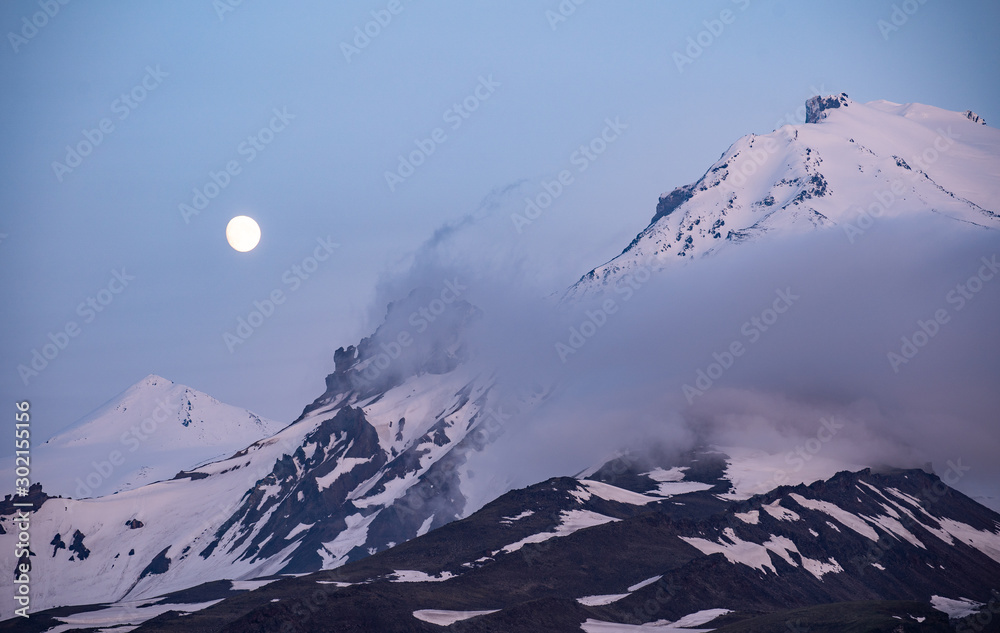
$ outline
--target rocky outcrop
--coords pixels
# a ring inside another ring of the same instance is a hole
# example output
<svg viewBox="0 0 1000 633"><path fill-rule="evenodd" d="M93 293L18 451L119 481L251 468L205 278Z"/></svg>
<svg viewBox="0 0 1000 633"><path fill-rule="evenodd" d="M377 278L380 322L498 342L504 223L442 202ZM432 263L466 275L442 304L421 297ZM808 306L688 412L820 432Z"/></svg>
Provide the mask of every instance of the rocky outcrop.
<svg viewBox="0 0 1000 633"><path fill-rule="evenodd" d="M662 195L659 199L655 213L650 224L656 223L659 219L668 215L692 197L695 185L691 184L685 186L679 187L667 194Z"/></svg>
<svg viewBox="0 0 1000 633"><path fill-rule="evenodd" d="M847 93L842 93L839 95L833 95L825 97L818 95L810 98L806 103L806 116L805 123L817 123L825 117L825 112L842 107L848 107L849 102Z"/></svg>
<svg viewBox="0 0 1000 633"><path fill-rule="evenodd" d="M982 125L986 125L985 119L971 110L966 110L963 114L971 121Z"/></svg>

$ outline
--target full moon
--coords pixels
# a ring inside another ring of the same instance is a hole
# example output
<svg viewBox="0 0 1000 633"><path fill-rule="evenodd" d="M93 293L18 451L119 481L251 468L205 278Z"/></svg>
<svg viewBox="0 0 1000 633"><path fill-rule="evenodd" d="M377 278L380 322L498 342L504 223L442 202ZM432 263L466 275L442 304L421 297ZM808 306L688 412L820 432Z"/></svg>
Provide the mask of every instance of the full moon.
<svg viewBox="0 0 1000 633"><path fill-rule="evenodd" d="M241 252L247 252L256 247L260 240L261 232L258 224L251 218L247 216L236 216L229 221L226 230L226 238L234 250Z"/></svg>

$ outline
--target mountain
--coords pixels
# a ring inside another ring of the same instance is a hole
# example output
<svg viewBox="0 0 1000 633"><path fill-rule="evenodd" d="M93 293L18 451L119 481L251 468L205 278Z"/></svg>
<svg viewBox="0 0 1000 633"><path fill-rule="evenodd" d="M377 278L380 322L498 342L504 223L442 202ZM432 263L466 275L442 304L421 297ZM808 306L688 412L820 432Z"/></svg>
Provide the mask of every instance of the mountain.
<svg viewBox="0 0 1000 633"><path fill-rule="evenodd" d="M378 349L365 340L357 349L338 353L338 370L328 378L329 388L294 424L225 458L178 474L172 479L96 499L48 499L32 516L32 533L35 544L31 566L36 579L32 587L35 608L151 599L201 583L230 579L241 581L276 574L295 574L335 568L402 543L467 515L510 488L506 485L491 496L465 464L470 453L489 449L493 434L504 432L498 417L514 414L508 400L500 401L493 382L470 361L461 365L462 345L443 338L437 342L457 351L403 375L389 372L362 384L363 373ZM723 468L726 494L738 499L766 487L768 471L780 467L783 457L735 450ZM705 488L705 484L678 477L673 464L664 462L657 497ZM806 484L852 465L817 458L798 474ZM0 508L0 544L12 544L11 508ZM12 573L16 560L0 561L0 573ZM468 305L455 308L466 317L473 314ZM98 585L86 581L95 576L103 579ZM390 309L410 308L405 301Z"/></svg>
<svg viewBox="0 0 1000 633"><path fill-rule="evenodd" d="M454 303L410 350L410 355L376 372L366 371L383 352L373 337L337 354L337 370L328 379L328 389L295 423L220 460L171 474L173 478L94 499L49 498L32 514L32 604L36 608L144 599L214 580L252 578L280 572L295 573L332 568L404 541L458 518L468 502L460 489L463 454L486 441L473 432L489 418L488 392L493 382L471 364L462 365L461 325L476 313L467 302ZM14 547L10 519L15 510L9 505L0 509L0 542ZM400 314L405 319L412 306L404 300L390 308L386 327ZM18 560L0 559L0 574L11 575ZM119 428L105 435L117 442ZM424 300L416 294L409 299L415 306Z"/></svg>
<svg viewBox="0 0 1000 633"><path fill-rule="evenodd" d="M661 195L651 222L617 257L589 272L564 295L568 299L591 296L615 285L627 275L641 269L658 270L681 261L712 254L741 243L826 228L842 230L850 241L858 240L877 218L934 213L982 226L1000 229L1000 178L996 177L1000 155L1000 130L988 126L973 112L958 113L920 104L898 104L882 100L860 104L843 95L817 96L807 101L807 119L804 125L785 125L770 134L745 136L732 144L699 180Z"/></svg>
<svg viewBox="0 0 1000 633"><path fill-rule="evenodd" d="M282 427L280 423L262 418L247 410L224 404L205 394L151 374L47 441L33 448L33 481L41 482L47 494L78 498L97 497L134 489L152 482L169 479L181 470L227 456L257 440L271 435ZM1 470L8 481L13 479L12 464Z"/></svg>
<svg viewBox="0 0 1000 633"><path fill-rule="evenodd" d="M786 631L790 623L799 631L952 631L963 616L980 630L996 631L998 622L982 624L983 605L997 603L992 590L1000 579L1000 516L947 486L939 477L919 470L843 472L812 485L783 486L738 502L719 498L732 487L723 476L730 458L724 454L705 449L685 456L687 465L670 472L638 469L624 459L604 465L588 478L556 478L504 494L475 513L398 546L331 571L228 587L206 586L147 602L154 617L136 630L150 632L381 631L546 632L673 631ZM49 625L63 622L123 624L137 621L113 607L89 611L39 614ZM661 488L665 480L703 484L668 496ZM858 628L847 628L848 612Z"/></svg>
<svg viewBox="0 0 1000 633"><path fill-rule="evenodd" d="M601 480L634 481L643 475L615 476L612 464L590 479L555 478L502 496L473 515L393 549L333 571L277 582L184 619L164 617L139 631L269 631L294 621L285 631L330 631L329 610L335 609L338 630L430 631L446 620L477 614L451 630L492 632L685 630L702 624L721 631L779 630L759 626L758 621L779 622L782 631L792 612L799 630L845 630L819 626L826 604L855 603L872 630L950 630L947 615L958 615L963 604L973 613L997 598L993 590L1000 579L1000 516L952 489L936 476L920 471L842 472L826 481L775 490L714 508L713 493L727 486L718 478L712 488L660 499L650 494L660 478L648 475L642 493ZM723 461L718 458L696 476L710 482ZM712 461L710 453L697 456L697 461Z"/></svg>
<svg viewBox="0 0 1000 633"><path fill-rule="evenodd" d="M988 601L990 597L971 583L996 578L992 549L997 530L994 514L959 493L923 513L888 489L920 499L913 483L934 485L921 471L873 475L865 466L817 455L789 478L778 478L787 458L735 446L705 447L699 455L663 455L636 465L623 457L579 474L512 491L517 465L492 452L518 415L552 404L552 387L513 388L475 353L468 336L484 316L454 279L437 290L419 288L389 306L380 328L356 345L338 349L323 393L292 423L270 434L255 434L199 459L169 463L138 488L131 478L94 498L50 498L36 490L31 559L0 558L0 574L13 574L15 564L31 562L33 609L94 627L137 622L163 612L143 628L178 626L167 611L199 612L183 619L186 624L216 618L205 630L269 630L277 626L289 595L302 595L319 581L276 579L323 570L322 583L354 583L337 596L354 630L438 630L438 625L411 616L419 610L500 611L481 618L493 630L517 630L518 622L553 621L549 630L576 630L589 618L591 631L621 631L623 605L655 598L656 589L630 588L658 574L699 588L707 598L688 600L641 622L668 620L700 625L724 608L732 625L788 609L861 599L877 620L895 599L936 627L941 623L928 606L933 594L944 600ZM919 105L857 104L842 95L810 100L808 123L737 142L699 182L661 197L654 220L617 259L589 273L566 294L566 302L591 296L639 266L658 268L746 241L840 226L851 240L866 226L856 215L888 190L896 199L880 214L937 213L985 227L996 227L1000 135L968 116ZM141 396L128 405L113 400L102 415L68 433L38 465L71 459L85 445L82 473L117 448L125 431L154 414L156 398ZM871 591L839 572L880 529L893 546L914 548L892 566L876 560L899 580L917 572L925 549L968 576L968 583L936 571L909 591L892 589L888 581ZM222 410L187 418L184 405L173 412L165 446L185 446L187 430L228 427ZM520 562L519 552L558 550L577 541L586 545L542 566ZM14 548L11 501L0 505L0 548ZM776 502L804 520L783 522L762 506ZM135 452L155 464L161 435ZM631 594L605 604L584 604L577 597ZM663 551L644 554L642 545L660 540ZM865 492L862 480L878 489L886 504ZM300 630L321 630L321 623L304 618ZM756 599L752 586L778 578ZM922 157L938 141L937 159ZM442 622L455 616L427 613Z"/></svg>

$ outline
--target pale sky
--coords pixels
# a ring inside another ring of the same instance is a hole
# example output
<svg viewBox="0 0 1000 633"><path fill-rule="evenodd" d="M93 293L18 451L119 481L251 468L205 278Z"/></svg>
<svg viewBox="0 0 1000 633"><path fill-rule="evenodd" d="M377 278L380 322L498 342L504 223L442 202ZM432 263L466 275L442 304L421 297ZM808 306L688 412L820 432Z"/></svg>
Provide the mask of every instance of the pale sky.
<svg viewBox="0 0 1000 633"><path fill-rule="evenodd" d="M3 401L32 400L37 434L45 439L152 372L277 420L291 421L322 389L336 347L355 343L376 327L375 283L443 226L477 210L491 194L516 184L518 195L534 196L557 174L582 158L577 149L616 125L615 137L525 234L510 233L543 283L555 291L617 254L651 220L659 194L694 180L738 137L796 120L813 91L977 111L993 126L1000 120L998 4L994 2L814 1L749 0L701 2L441 1L289 2L182 0L161 3L16 1L0 4L0 124L4 146L0 159L0 289L5 297L0 338ZM259 247L237 254L225 242L225 225L235 215L254 216L263 231ZM228 346L224 335L277 290L284 299L244 343ZM35 376L20 372L49 341L66 344ZM400 168L400 156L416 152L420 165Z"/></svg>

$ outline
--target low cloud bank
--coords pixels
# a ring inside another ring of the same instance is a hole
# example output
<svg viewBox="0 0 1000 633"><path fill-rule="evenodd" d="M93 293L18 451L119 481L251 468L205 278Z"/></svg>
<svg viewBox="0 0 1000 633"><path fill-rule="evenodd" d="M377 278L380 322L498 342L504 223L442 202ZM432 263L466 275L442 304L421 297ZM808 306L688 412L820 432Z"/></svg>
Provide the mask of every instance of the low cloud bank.
<svg viewBox="0 0 1000 633"><path fill-rule="evenodd" d="M412 288L438 289L455 282L464 285L463 298L483 311L464 336L478 363L495 370L506 394L546 393L544 400L506 421L502 436L471 460L475 469L498 474L490 486L523 486L551 476L573 474L621 450L654 447L661 452L680 451L702 442L755 448L778 454L792 453L820 435L823 458L871 466L921 467L930 462L940 474L950 462L967 468L956 487L997 508L999 493L1000 354L1000 233L941 218L882 220L852 244L837 228L738 246L695 262L676 261L660 271L641 271L587 303L559 304L563 280L574 278L535 243L508 229L507 213L516 204L517 185L496 192L477 212L441 231L380 284L380 309ZM823 420L836 420L835 432L823 431Z"/></svg>

